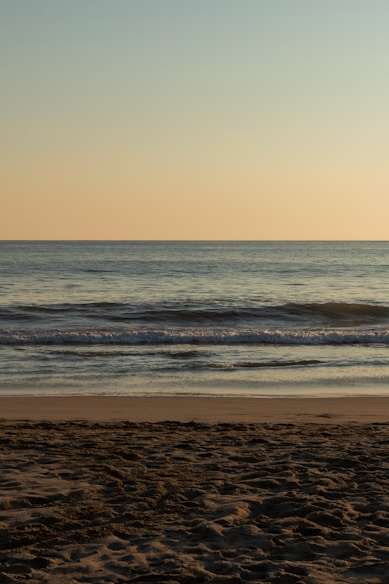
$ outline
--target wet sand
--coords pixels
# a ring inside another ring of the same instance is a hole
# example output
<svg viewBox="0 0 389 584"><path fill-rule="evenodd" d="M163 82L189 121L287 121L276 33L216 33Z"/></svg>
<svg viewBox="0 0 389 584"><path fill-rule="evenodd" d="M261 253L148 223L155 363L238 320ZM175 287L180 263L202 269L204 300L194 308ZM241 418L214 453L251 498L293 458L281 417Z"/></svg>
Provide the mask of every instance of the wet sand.
<svg viewBox="0 0 389 584"><path fill-rule="evenodd" d="M385 398L349 398L342 400L224 400L218 398L168 401L154 398L0 398L0 582L99 583L149 582L180 583L214 582L325 583L389 583L389 401Z"/></svg>
<svg viewBox="0 0 389 584"><path fill-rule="evenodd" d="M211 423L224 422L264 422L277 423L294 422L344 423L353 422L365 423L389 421L389 397L318 398L297 398L264 399L251 398L153 397L0 397L0 419L25 420L42 420L61 421L68 420L113 421L129 420L135 422L153 422L170 420L183 422L194 421Z"/></svg>

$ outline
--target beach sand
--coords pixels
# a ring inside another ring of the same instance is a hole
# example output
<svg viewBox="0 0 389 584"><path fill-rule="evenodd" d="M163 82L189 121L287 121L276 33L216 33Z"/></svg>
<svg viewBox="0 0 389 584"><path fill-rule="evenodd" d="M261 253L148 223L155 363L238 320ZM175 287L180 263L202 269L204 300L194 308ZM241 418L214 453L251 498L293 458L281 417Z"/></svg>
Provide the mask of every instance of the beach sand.
<svg viewBox="0 0 389 584"><path fill-rule="evenodd" d="M288 399L154 398L0 398L0 582L98 583L190 583L223 582L316 583L389 583L389 398Z"/></svg>

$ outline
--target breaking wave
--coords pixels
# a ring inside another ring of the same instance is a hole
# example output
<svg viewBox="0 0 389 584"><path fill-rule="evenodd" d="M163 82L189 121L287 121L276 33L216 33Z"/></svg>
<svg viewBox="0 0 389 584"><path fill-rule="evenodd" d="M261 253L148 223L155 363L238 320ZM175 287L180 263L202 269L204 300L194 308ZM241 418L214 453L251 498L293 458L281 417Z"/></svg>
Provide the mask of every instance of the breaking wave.
<svg viewBox="0 0 389 584"><path fill-rule="evenodd" d="M232 345L256 344L291 345L327 345L380 344L389 345L389 329L369 330L272 330L234 329L221 329L213 330L205 329L191 329L169 330L164 329L119 331L90 330L64 331L6 331L0 332L0 345L85 345L122 345L126 346L143 345Z"/></svg>

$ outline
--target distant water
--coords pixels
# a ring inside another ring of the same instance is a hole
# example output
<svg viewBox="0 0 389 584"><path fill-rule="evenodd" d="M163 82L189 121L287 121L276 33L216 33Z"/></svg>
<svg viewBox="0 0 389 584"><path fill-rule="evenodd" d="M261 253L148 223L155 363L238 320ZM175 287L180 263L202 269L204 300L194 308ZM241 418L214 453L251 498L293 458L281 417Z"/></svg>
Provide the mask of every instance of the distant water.
<svg viewBox="0 0 389 584"><path fill-rule="evenodd" d="M389 395L389 242L4 242L0 243L0 395L209 395L270 396Z"/></svg>

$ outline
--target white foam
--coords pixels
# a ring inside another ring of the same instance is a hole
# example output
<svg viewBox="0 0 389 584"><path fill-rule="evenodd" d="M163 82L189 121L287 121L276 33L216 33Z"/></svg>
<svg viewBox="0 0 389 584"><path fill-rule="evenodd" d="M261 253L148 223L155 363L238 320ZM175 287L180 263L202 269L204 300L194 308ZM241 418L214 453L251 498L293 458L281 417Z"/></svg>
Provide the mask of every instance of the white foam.
<svg viewBox="0 0 389 584"><path fill-rule="evenodd" d="M389 329L353 330L346 329L328 330L263 329L259 330L247 329L205 329L187 328L183 329L161 329L106 331L102 330L64 331L60 330L50 331L35 330L15 331L4 331L0 333L0 345L96 345L100 344L117 345L177 345L188 344L211 345L265 344L282 345L325 345L340 344L344 345L357 344L380 344L389 345Z"/></svg>

